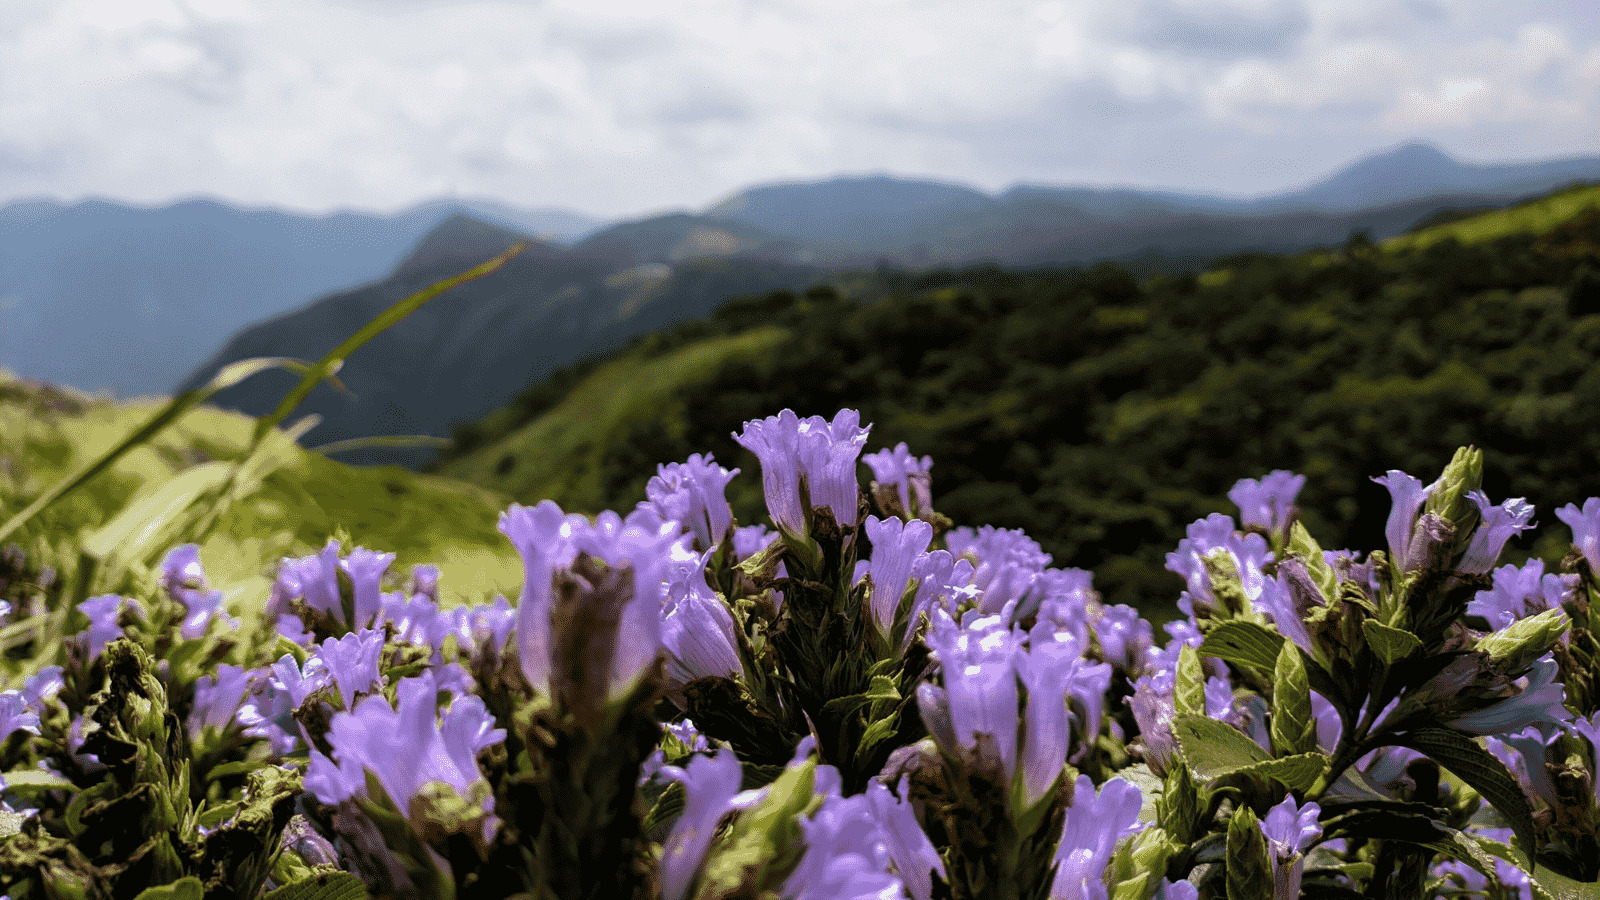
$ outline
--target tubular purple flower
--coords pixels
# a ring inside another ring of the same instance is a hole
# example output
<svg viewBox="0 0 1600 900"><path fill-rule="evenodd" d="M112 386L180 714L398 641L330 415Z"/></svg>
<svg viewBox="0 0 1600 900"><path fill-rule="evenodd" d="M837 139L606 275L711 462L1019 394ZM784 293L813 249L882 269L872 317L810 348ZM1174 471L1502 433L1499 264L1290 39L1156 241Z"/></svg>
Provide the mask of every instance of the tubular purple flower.
<svg viewBox="0 0 1600 900"><path fill-rule="evenodd" d="M998 529L991 526L985 526L975 531L965 527L952 530L946 537L946 545L955 557L969 559L975 567L971 583L980 590L979 609L984 615L998 614L1029 593L1051 562L1051 556L1044 552L1038 543L1019 530Z"/></svg>
<svg viewBox="0 0 1600 900"><path fill-rule="evenodd" d="M1577 718L1572 724L1571 731L1586 740L1589 746L1589 753L1587 764L1596 807L1600 809L1600 712L1596 712L1586 718Z"/></svg>
<svg viewBox="0 0 1600 900"><path fill-rule="evenodd" d="M1143 618L1138 611L1127 605L1101 606L1099 617L1089 620L1102 659L1126 673L1137 673L1144 670L1149 652L1153 644L1153 629L1149 621Z"/></svg>
<svg viewBox="0 0 1600 900"><path fill-rule="evenodd" d="M50 665L42 668L25 680L21 692L28 705L37 710L42 710L44 704L51 699L64 688L63 667L56 665Z"/></svg>
<svg viewBox="0 0 1600 900"><path fill-rule="evenodd" d="M885 640L891 639L894 622L918 561L926 555L933 536L932 525L918 518L906 523L897 517L883 520L869 515L864 526L872 546L867 572L872 582L869 598L869 611L876 629Z"/></svg>
<svg viewBox="0 0 1600 900"><path fill-rule="evenodd" d="M705 555L697 558L700 564L688 568L668 588L668 602L662 610L661 641L668 654L666 674L669 688L677 691L695 678L710 677L737 678L743 670L738 651L737 627L726 604L707 584L703 564L713 551L707 551Z"/></svg>
<svg viewBox="0 0 1600 900"><path fill-rule="evenodd" d="M1487 708L1463 716L1448 723L1453 727L1478 735L1503 734L1520 731L1532 725L1567 727L1574 716L1564 705L1564 685L1554 680L1560 668L1548 653L1533 663L1528 674L1518 681L1528 682L1518 694L1506 698Z"/></svg>
<svg viewBox="0 0 1600 900"><path fill-rule="evenodd" d="M441 719L437 707L437 686L431 673L400 681L397 687L397 704L393 708L381 693L363 698L354 711L335 714L327 737L334 759L313 751L304 786L324 803L335 804L354 795L365 795L365 771L372 771L404 817L409 815L409 801L427 784L438 781L447 784L463 796L470 796L474 785L484 779L476 763L477 752L505 739L505 730L492 728L493 720L477 696L456 698ZM484 811L493 813L493 797L485 794Z"/></svg>
<svg viewBox="0 0 1600 900"><path fill-rule="evenodd" d="M863 460L872 472L874 480L882 486L895 486L902 509L909 515L923 515L932 511L930 470L933 464L931 457L924 456L919 459L911 455L905 443L901 441L891 450L887 449L863 456Z"/></svg>
<svg viewBox="0 0 1600 900"><path fill-rule="evenodd" d="M707 551L718 546L732 527L732 513L725 496L726 485L739 473L738 469L729 470L715 463L711 454L693 454L686 462L658 465L658 474L650 479L646 487L648 501L664 519L678 521L695 536L697 549Z"/></svg>
<svg viewBox="0 0 1600 900"><path fill-rule="evenodd" d="M1581 509L1571 503L1556 512L1557 517L1570 528L1573 534L1573 544L1595 572L1600 573L1600 498L1588 498Z"/></svg>
<svg viewBox="0 0 1600 900"><path fill-rule="evenodd" d="M110 594L88 598L75 607L89 619L89 627L78 637L90 660L97 659L108 644L122 635L121 615L124 605L139 611L140 605L135 601L128 600L118 595Z"/></svg>
<svg viewBox="0 0 1600 900"><path fill-rule="evenodd" d="M1286 470L1275 470L1259 480L1246 478L1238 481L1228 492L1228 498L1240 509L1240 522L1245 526L1256 526L1272 534L1278 534L1287 528L1294 501L1306 481L1306 477Z"/></svg>
<svg viewBox="0 0 1600 900"><path fill-rule="evenodd" d="M783 900L896 900L905 896L902 881L889 871L891 859L869 801L862 795L842 797L835 794L827 796L810 817L799 821L806 848L797 867L787 878L782 890Z"/></svg>
<svg viewBox="0 0 1600 900"><path fill-rule="evenodd" d="M1560 803L1546 765L1546 750L1549 742L1555 735L1547 736L1536 727L1530 727L1516 734L1502 737L1488 736L1485 742L1489 750L1507 766L1522 787L1530 796L1542 798L1553 808Z"/></svg>
<svg viewBox="0 0 1600 900"><path fill-rule="evenodd" d="M969 627L959 627L941 612L934 617L926 640L941 664L951 723L958 747L969 753L980 750L979 735L987 735L999 757L997 761L1004 780L1009 782L1015 772L1017 751L1018 708L1017 659L1021 651L1021 636L1003 626L998 617L979 619Z"/></svg>
<svg viewBox="0 0 1600 900"><path fill-rule="evenodd" d="M616 701L631 691L662 654L662 608L667 600L667 578L671 548L678 538L679 530L676 523L666 523L652 531L632 522L626 523L613 512L606 511L597 516L593 526L576 529L573 542L579 551L616 569L626 566L632 570L632 596L623 607L616 633L606 697Z"/></svg>
<svg viewBox="0 0 1600 900"><path fill-rule="evenodd" d="M354 547L348 556L338 562L339 569L349 577L353 590L354 620L346 623L353 630L370 626L381 612L382 604L380 583L383 576L396 557L394 553L377 552L361 547Z"/></svg>
<svg viewBox="0 0 1600 900"><path fill-rule="evenodd" d="M1019 674L1027 690L1019 770L1024 808L1029 809L1052 791L1062 773L1071 749L1071 714L1068 709L1067 694L1082 662L1073 642L1051 642L1037 644L1018 657Z"/></svg>
<svg viewBox="0 0 1600 900"><path fill-rule="evenodd" d="M1311 641L1289 585L1281 569L1278 574L1264 580L1262 592L1256 600L1257 605L1267 613L1279 633L1302 649L1312 653Z"/></svg>
<svg viewBox="0 0 1600 900"><path fill-rule="evenodd" d="M1467 496L1480 508L1482 519L1457 568L1461 573L1478 574L1487 572L1493 567L1506 543L1512 535L1533 527L1531 520L1535 508L1522 498L1512 498L1499 505L1491 505L1482 491L1472 491Z"/></svg>
<svg viewBox="0 0 1600 900"><path fill-rule="evenodd" d="M870 428L859 427L859 414L853 410L840 410L831 423L818 416L800 420L792 410L785 409L777 416L745 422L743 432L733 437L757 456L761 465L765 498L770 515L781 530L793 535L806 535L807 508L826 507L840 526L855 527L859 503L859 486L854 469ZM809 497L799 493L803 475Z"/></svg>
<svg viewBox="0 0 1600 900"><path fill-rule="evenodd" d="M1317 803L1309 802L1300 807L1291 795L1272 808L1258 826L1266 839L1273 866L1274 888L1274 900L1298 900L1305 862L1304 854L1321 837L1323 829L1318 821L1321 810Z"/></svg>
<svg viewBox="0 0 1600 900"><path fill-rule="evenodd" d="M1492 630L1502 629L1523 618L1552 609L1560 609L1567 595L1577 589L1577 577L1572 575L1545 574L1543 560L1534 557L1521 567L1506 565L1494 570L1492 588L1478 592L1467 608L1467 613L1484 617ZM1569 639L1563 634L1562 641Z"/></svg>
<svg viewBox="0 0 1600 900"><path fill-rule="evenodd" d="M13 733L20 731L38 735L41 722L37 712L30 709L26 699L19 690L7 690L0 693L0 742L6 741Z"/></svg>
<svg viewBox="0 0 1600 900"><path fill-rule="evenodd" d="M1191 524L1175 552L1167 554L1165 567L1185 578L1188 588L1180 598L1179 609L1192 616L1197 601L1203 609L1215 609L1217 602L1212 592L1210 575L1204 561L1219 549L1230 555L1246 597L1253 601L1261 595L1267 580L1262 569L1271 556L1270 549L1264 538L1257 534L1238 534L1230 517L1214 513Z"/></svg>
<svg viewBox="0 0 1600 900"><path fill-rule="evenodd" d="M514 503L500 518L498 527L513 543L524 562L524 582L517 608L516 633L521 668L530 685L547 695L550 691L551 641L552 581L556 570L570 565L577 552L573 539L575 530L588 524L581 516L564 514L553 501L546 500L532 508Z"/></svg>
<svg viewBox="0 0 1600 900"><path fill-rule="evenodd" d="M710 755L695 756L686 767L662 766L659 771L663 777L683 784L685 792L684 808L665 840L659 869L662 900L685 900L721 820L729 811L748 805L756 799L756 791L740 796L741 768L734 751L722 749Z"/></svg>
<svg viewBox="0 0 1600 900"><path fill-rule="evenodd" d="M1057 867L1049 895L1052 900L1108 900L1108 891L1104 881L1106 869L1118 840L1137 829L1142 798L1138 788L1119 778L1108 780L1097 794L1088 776L1080 776L1076 783L1073 800L1065 814L1062 834L1055 856Z"/></svg>
<svg viewBox="0 0 1600 900"><path fill-rule="evenodd" d="M1177 882L1164 881L1158 887L1152 900L1198 900L1198 888L1192 883L1187 880L1181 880Z"/></svg>
<svg viewBox="0 0 1600 900"><path fill-rule="evenodd" d="M187 721L187 727L192 738L199 739L206 728L220 730L227 729L251 693L251 674L241 667L222 663L217 668L215 676L203 675L196 680L194 704Z"/></svg>
<svg viewBox="0 0 1600 900"><path fill-rule="evenodd" d="M880 835L894 867L912 900L930 900L933 886L932 877L935 873L943 880L946 871L941 858L917 820L909 796L909 778L902 776L897 795L877 780L868 782L865 796L880 830Z"/></svg>
<svg viewBox="0 0 1600 900"><path fill-rule="evenodd" d="M1384 476L1371 479L1389 489L1392 504L1386 527L1386 536L1391 559L1398 566L1408 558L1411 538L1419 511L1433 490L1433 486L1424 487L1420 480L1399 470L1389 470Z"/></svg>
<svg viewBox="0 0 1600 900"><path fill-rule="evenodd" d="M440 570L437 566L430 564L415 564L412 570L412 576L413 594L423 597L434 603L438 603L438 582L440 575Z"/></svg>
<svg viewBox="0 0 1600 900"><path fill-rule="evenodd" d="M330 539L320 554L299 558L285 558L281 561L278 578L274 586L273 601L269 606L270 612L287 612L286 602L296 597L302 598L308 608L326 613L347 625L351 624L345 620L338 580L340 541Z"/></svg>
<svg viewBox="0 0 1600 900"><path fill-rule="evenodd" d="M1140 739L1144 745L1144 759L1154 773L1164 776L1169 764L1177 754L1177 741L1171 729L1176 714L1174 693L1175 677L1171 669L1159 669L1151 674L1140 677L1134 683L1134 692L1128 701L1138 727Z"/></svg>
<svg viewBox="0 0 1600 900"><path fill-rule="evenodd" d="M353 708L357 695L371 691L376 686L381 687L382 681L379 671L379 663L385 640L385 633L371 628L360 632L353 632L337 639L329 638L319 646L316 655L331 678L346 709Z"/></svg>

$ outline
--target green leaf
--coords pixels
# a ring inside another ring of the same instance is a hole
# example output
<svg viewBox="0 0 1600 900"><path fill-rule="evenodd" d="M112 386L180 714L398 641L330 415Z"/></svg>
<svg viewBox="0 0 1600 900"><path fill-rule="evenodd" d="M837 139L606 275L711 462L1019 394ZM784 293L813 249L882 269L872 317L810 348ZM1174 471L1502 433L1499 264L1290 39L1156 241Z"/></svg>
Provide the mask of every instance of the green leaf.
<svg viewBox="0 0 1600 900"><path fill-rule="evenodd" d="M5 790L20 793L49 790L79 791L79 788L70 781L42 769L24 769L6 773L2 776L4 780Z"/></svg>
<svg viewBox="0 0 1600 900"><path fill-rule="evenodd" d="M1241 620L1233 620L1221 624L1212 630L1201 644L1198 651L1201 655L1215 657L1229 663L1248 667L1270 675L1274 670L1281 647L1286 640L1280 635L1259 624Z"/></svg>
<svg viewBox="0 0 1600 900"><path fill-rule="evenodd" d="M1206 710L1205 701L1205 677L1198 655L1192 647L1185 645L1180 648L1176 669L1175 706L1177 714L1203 716Z"/></svg>
<svg viewBox="0 0 1600 900"><path fill-rule="evenodd" d="M1428 814L1393 810L1362 809L1331 819L1325 826L1325 839L1346 837L1407 843L1439 852L1464 862L1486 877L1496 878L1496 859L1505 861L1526 872L1525 863L1515 851L1503 844L1463 832L1440 823ZM1582 893L1565 896L1550 890L1548 885L1535 885L1535 893L1545 900L1600 900ZM1574 885L1583 886L1568 879L1561 879Z"/></svg>
<svg viewBox="0 0 1600 900"><path fill-rule="evenodd" d="M1228 820L1227 849L1226 895L1229 900L1261 900L1274 896L1272 866L1264 836L1258 825L1258 819L1247 806L1237 810Z"/></svg>
<svg viewBox="0 0 1600 900"><path fill-rule="evenodd" d="M82 542L83 550L103 562L116 555L125 560L141 559L151 546L167 544L169 527L203 495L222 484L228 476L233 464L215 461L200 464L180 473L163 483L146 486L111 520L85 537Z"/></svg>
<svg viewBox="0 0 1600 900"><path fill-rule="evenodd" d="M138 894L135 900L204 900L204 887L197 877L187 876L167 885L148 888Z"/></svg>
<svg viewBox="0 0 1600 900"><path fill-rule="evenodd" d="M1276 752L1282 754L1308 753L1317 750L1315 723L1311 706L1309 677L1298 647L1286 640L1282 645L1275 665L1271 717L1271 743Z"/></svg>
<svg viewBox="0 0 1600 900"><path fill-rule="evenodd" d="M1365 619L1363 623L1363 630L1369 645L1378 656L1388 665L1394 665L1421 650L1422 644L1419 638L1407 631L1383 624L1374 619Z"/></svg>
<svg viewBox="0 0 1600 900"><path fill-rule="evenodd" d="M1322 753L1307 753L1275 759L1247 736L1227 724L1204 716L1178 716L1173 723L1173 732L1178 741L1183 760L1198 779L1208 781L1235 774L1275 779L1296 790L1306 790L1326 770L1329 760Z"/></svg>
<svg viewBox="0 0 1600 900"><path fill-rule="evenodd" d="M1503 764L1488 751L1461 732L1439 727L1420 727L1393 738L1395 743L1421 752L1473 788L1498 811L1510 825L1530 860L1535 850L1531 807L1514 778Z"/></svg>
<svg viewBox="0 0 1600 900"><path fill-rule="evenodd" d="M1533 876L1538 885L1548 892L1554 900L1600 900L1600 882L1579 882L1561 875L1541 866L1536 869Z"/></svg>
<svg viewBox="0 0 1600 900"><path fill-rule="evenodd" d="M1323 594L1326 603L1331 603L1340 596L1337 575L1327 563L1320 546L1299 521L1292 522L1289 535L1288 552L1300 558L1305 565L1314 582Z"/></svg>
<svg viewBox="0 0 1600 900"><path fill-rule="evenodd" d="M366 900L370 896L361 880L352 874L343 872L321 874L288 884L265 895L264 900Z"/></svg>

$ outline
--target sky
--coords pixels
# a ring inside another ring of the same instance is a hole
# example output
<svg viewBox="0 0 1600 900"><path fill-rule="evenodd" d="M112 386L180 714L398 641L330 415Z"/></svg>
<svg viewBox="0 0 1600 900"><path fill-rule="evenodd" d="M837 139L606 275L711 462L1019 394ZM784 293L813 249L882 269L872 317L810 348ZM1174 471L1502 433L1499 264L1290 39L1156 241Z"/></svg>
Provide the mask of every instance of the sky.
<svg viewBox="0 0 1600 900"><path fill-rule="evenodd" d="M1423 139L1464 160L1494 162L1600 154L1600 15L1588 0L1503 4L1477 0L1151 0L1016 2L1009 0L547 0L0 0L0 204L23 197L106 198L146 204L197 195L312 212L343 208L386 211L440 196L482 197L522 206L558 206L609 219L704 207L750 184L872 173L931 178L997 191L1016 184L1125 185L1246 196L1302 186L1365 154Z"/></svg>

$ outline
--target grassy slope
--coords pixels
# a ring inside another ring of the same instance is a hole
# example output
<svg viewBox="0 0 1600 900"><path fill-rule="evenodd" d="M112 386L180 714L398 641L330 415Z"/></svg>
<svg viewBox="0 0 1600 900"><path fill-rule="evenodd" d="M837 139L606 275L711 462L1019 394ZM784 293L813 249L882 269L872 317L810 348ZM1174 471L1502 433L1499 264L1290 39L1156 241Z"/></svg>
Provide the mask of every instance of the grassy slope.
<svg viewBox="0 0 1600 900"><path fill-rule="evenodd" d="M559 405L491 444L445 466L443 472L476 484L487 485L525 502L548 498L573 509L593 509L603 495L604 458L607 448L626 435L629 424L645 409L673 403L676 387L704 379L726 362L767 352L788 336L785 330L765 326L734 336L700 341L646 362L636 350L608 362L577 385Z"/></svg>
<svg viewBox="0 0 1600 900"><path fill-rule="evenodd" d="M1543 234L1591 209L1600 209L1600 185L1588 184L1574 186L1506 209L1493 211L1396 237L1384 243L1384 248L1392 251L1419 250L1452 237L1463 244L1475 244L1520 234Z"/></svg>
<svg viewBox="0 0 1600 900"><path fill-rule="evenodd" d="M292 446L282 448L282 465L265 477L258 490L229 509L200 552L210 580L228 593L230 604L241 605L264 601L278 558L315 552L337 528L345 528L357 544L398 554L392 571L407 572L414 563L434 563L442 569L440 588L447 602L477 601L497 591L513 597L521 584L521 565L512 547L496 529L497 516L511 500L493 491L444 477L418 475L396 467L353 468ZM104 451L150 416L162 401L115 402L38 386L0 372L0 519L8 516L80 463ZM247 445L253 419L204 406L193 411L41 517L42 528L30 527L19 535L25 548L64 547L86 530L103 525L143 489L161 483L205 460L236 460Z"/></svg>

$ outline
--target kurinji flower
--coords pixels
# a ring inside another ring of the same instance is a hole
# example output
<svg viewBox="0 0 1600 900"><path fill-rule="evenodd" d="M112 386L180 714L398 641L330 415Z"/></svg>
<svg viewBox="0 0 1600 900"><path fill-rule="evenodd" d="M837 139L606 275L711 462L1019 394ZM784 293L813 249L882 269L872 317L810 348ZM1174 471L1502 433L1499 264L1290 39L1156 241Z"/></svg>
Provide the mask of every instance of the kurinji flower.
<svg viewBox="0 0 1600 900"><path fill-rule="evenodd" d="M379 667L385 636L381 631L369 629L359 632L355 632L338 639L328 638L319 646L317 655L333 681L342 701L347 709L352 707L358 694L365 693L382 684Z"/></svg>
<svg viewBox="0 0 1600 900"><path fill-rule="evenodd" d="M1053 790L1071 751L1071 724L1067 696L1085 665L1080 654L1080 646L1069 638L1063 641L1046 640L1034 643L1027 653L1018 655L1018 672L1027 690L1019 768L1022 783L1024 808L1030 808ZM1085 722L1085 733L1097 733L1099 722ZM1109 684L1110 667L1104 664L1098 664L1104 670Z"/></svg>
<svg viewBox="0 0 1600 900"><path fill-rule="evenodd" d="M121 616L124 604L136 610L141 608L137 601L128 600L118 595L111 594L92 597L78 604L76 608L89 619L90 625L79 637L91 660L98 658L108 644L122 635Z"/></svg>
<svg viewBox="0 0 1600 900"><path fill-rule="evenodd" d="M505 739L505 730L496 728L481 699L474 696L456 697L441 717L437 705L437 686L432 673L425 672L419 677L401 680L397 686L397 703L393 708L381 693L365 697L353 711L335 714L327 739L334 755L331 759L314 750L305 778L305 787L324 803L336 804L350 797L366 794L365 772L370 770L403 815L409 815L409 802L427 783L444 782L466 798L483 778L475 759L480 750ZM493 797L485 795L484 811L493 812Z"/></svg>
<svg viewBox="0 0 1600 900"><path fill-rule="evenodd" d="M241 667L228 664L220 664L215 675L201 675L195 683L194 705L187 720L188 729L191 736L197 740L207 728L223 730L231 724L251 692L251 673Z"/></svg>
<svg viewBox="0 0 1600 900"><path fill-rule="evenodd" d="M1128 701L1139 730L1140 739L1144 746L1144 759L1156 775L1164 775L1177 752L1177 742L1171 728L1176 714L1174 697L1175 677L1172 669L1160 669L1134 681L1134 692Z"/></svg>
<svg viewBox="0 0 1600 900"><path fill-rule="evenodd" d="M1258 826L1266 839L1273 866L1274 900L1298 900L1305 862L1304 855L1323 833L1318 820L1321 810L1317 803L1311 801L1300 807L1291 795L1272 808Z"/></svg>
<svg viewBox="0 0 1600 900"><path fill-rule="evenodd" d="M382 609L380 580L396 556L392 553L382 553L359 547L352 549L347 558L340 559L341 545L339 541L330 539L321 552L313 557L283 558L268 606L269 614L289 613L289 602L300 597L309 609L324 613L351 630L370 627ZM352 591L348 610L338 582L340 572L350 579Z"/></svg>
<svg viewBox="0 0 1600 900"><path fill-rule="evenodd" d="M1492 589L1477 593L1467 608L1467 613L1484 617L1492 630L1504 629L1520 619L1551 609L1561 609L1566 595L1577 587L1575 575L1544 574L1544 562L1534 557L1521 567L1507 565L1494 570Z"/></svg>
<svg viewBox="0 0 1600 900"><path fill-rule="evenodd" d="M525 577L516 628L520 666L531 685L548 696L554 691L553 673L584 679L584 684L562 684L568 700L615 700L630 691L661 654L661 607L666 598L667 558L680 530L676 523L663 523L651 530L642 519L623 520L613 512L602 512L591 525L582 515L564 515L554 503L546 500L533 509L514 504L501 518L500 528L510 538L524 559ZM555 578L570 581L572 609L555 610ZM579 573L573 569L579 554L605 566L604 572ZM586 659L557 661L558 654L583 653Z"/></svg>
<svg viewBox="0 0 1600 900"><path fill-rule="evenodd" d="M740 561L750 558L771 545L778 537L777 533L771 531L763 525L757 524L737 528L734 532L733 542L735 555Z"/></svg>
<svg viewBox="0 0 1600 900"><path fill-rule="evenodd" d="M1384 476L1371 478L1376 482L1385 486L1390 492L1392 504L1386 527L1386 535L1391 560L1397 565L1402 565L1408 559L1412 537L1418 513L1436 485L1424 487L1419 479L1399 470L1389 470Z"/></svg>
<svg viewBox="0 0 1600 900"><path fill-rule="evenodd" d="M979 589L979 610L985 615L1001 614L1008 606L1020 602L1033 588L1052 560L1050 555L1044 552L1038 543L1019 530L998 529L991 526L984 526L976 531L963 527L952 530L946 537L946 543L951 553L971 560L975 567L971 583Z"/></svg>
<svg viewBox="0 0 1600 900"><path fill-rule="evenodd" d="M357 547L351 550L347 557L339 561L339 567L349 578L352 585L354 616L347 624L353 629L365 627L371 624L381 611L382 603L380 581L396 557L394 553L384 553Z"/></svg>
<svg viewBox="0 0 1600 900"><path fill-rule="evenodd" d="M21 692L16 690L7 690L0 693L0 742L4 741L17 731L22 731L38 735L41 722L37 712L29 708L27 701Z"/></svg>
<svg viewBox="0 0 1600 900"><path fill-rule="evenodd" d="M461 654L468 657L479 657L489 654L497 655L503 652L515 626L517 611L503 596L496 596L492 603L460 607L440 611L433 619L427 642L438 648L442 647L447 637L454 636Z"/></svg>
<svg viewBox="0 0 1600 900"><path fill-rule="evenodd" d="M182 638L193 640L202 637L221 604L224 595L219 591L209 590L198 554L199 546L191 543L170 550L164 558L162 565L163 586L170 595L185 604L187 614L180 628Z"/></svg>
<svg viewBox="0 0 1600 900"><path fill-rule="evenodd" d="M896 900L905 896L902 880L889 871L891 859L870 801L863 794L845 798L834 794L827 797L810 817L799 821L806 848L798 865L785 881L782 891L783 900Z"/></svg>
<svg viewBox="0 0 1600 900"><path fill-rule="evenodd" d="M1545 724L1560 727L1570 723L1573 714L1564 707L1564 685L1554 680L1559 668L1553 658L1547 655L1533 662L1528 675L1518 681L1528 682L1519 693L1502 700L1487 708L1465 715L1450 722L1450 726L1479 735L1500 734L1521 731L1529 726Z"/></svg>
<svg viewBox="0 0 1600 900"><path fill-rule="evenodd" d="M1573 534L1573 543L1593 570L1600 574L1600 498L1588 498L1581 509L1572 503L1556 511L1557 517L1570 528Z"/></svg>
<svg viewBox="0 0 1600 900"><path fill-rule="evenodd" d="M415 564L413 568L412 582L413 586L413 593L433 602L438 603L438 580L440 576L440 570L437 566L429 564Z"/></svg>
<svg viewBox="0 0 1600 900"><path fill-rule="evenodd" d="M694 556L695 564L687 567L669 587L667 604L662 608L661 641L668 653L667 676L669 687L679 689L696 678L709 677L737 678L743 669L738 652L737 627L725 602L711 590L706 581L704 564L712 552L708 550L703 556Z"/></svg>
<svg viewBox="0 0 1600 900"><path fill-rule="evenodd" d="M1487 747L1512 773L1526 792L1535 797L1542 798L1553 807L1559 803L1555 789L1546 766L1546 750L1553 735L1545 735L1536 727L1530 727L1514 735L1490 736L1486 738Z"/></svg>
<svg viewBox="0 0 1600 900"><path fill-rule="evenodd" d="M859 503L859 485L856 475L856 464L870 428L859 426L859 414L853 410L840 410L831 423L817 416L802 420L787 408L776 416L745 422L743 432L734 436L738 442L756 455L761 463L764 493L769 512L781 529L795 535L806 534L807 508L827 508L838 525L848 528L856 526ZM800 496L802 477L807 489L807 496Z"/></svg>
<svg viewBox="0 0 1600 900"><path fill-rule="evenodd" d="M919 688L919 706L923 706L924 718L939 718L941 705L946 712L955 744L940 748L955 757L980 752L980 734L999 756L997 760L978 759L980 765L998 763L999 772L1007 782L1015 771L1017 752L1018 707L1017 658L1021 651L1020 635L1004 626L998 617L985 617L965 627L958 626L946 615L936 614L926 640L941 664L944 686L926 694ZM941 735L930 726L930 731L937 741Z"/></svg>
<svg viewBox="0 0 1600 900"><path fill-rule="evenodd" d="M1259 480L1246 478L1238 481L1228 492L1228 498L1239 507L1241 524L1258 527L1272 534L1279 534L1287 528L1294 500L1306 482L1306 476L1295 474L1286 470L1275 470Z"/></svg>
<svg viewBox="0 0 1600 900"><path fill-rule="evenodd" d="M714 462L711 454L693 454L686 462L658 465L658 474L650 479L646 487L647 502L665 519L678 521L695 536L696 545L702 552L714 549L720 544L732 526L732 513L725 496L725 487L740 470L727 470Z"/></svg>
<svg viewBox="0 0 1600 900"><path fill-rule="evenodd" d="M1259 597L1267 581L1262 569L1271 556L1267 543L1259 534L1238 534L1231 517L1214 513L1191 524L1175 552L1167 554L1166 567L1184 578L1189 588L1179 599L1179 608L1188 616L1193 616L1196 602L1204 609L1215 609L1218 602L1212 590L1211 576L1206 567L1206 560L1219 550L1227 553L1238 575L1245 596L1252 601Z"/></svg>
<svg viewBox="0 0 1600 900"><path fill-rule="evenodd" d="M1097 794L1088 776L1080 776L1076 783L1073 800L1065 814L1062 834L1055 856L1057 866L1049 897L1053 900L1108 900L1108 891L1104 881L1106 869L1118 840L1136 829L1142 798L1138 788L1119 778L1108 780Z"/></svg>
<svg viewBox="0 0 1600 900"><path fill-rule="evenodd" d="M932 525L918 518L906 523L897 517L883 520L869 515L864 528L873 548L867 570L872 582L869 598L869 610L873 624L885 640L891 638L895 619L912 577L914 568L919 559L926 554L933 535Z"/></svg>
<svg viewBox="0 0 1600 900"><path fill-rule="evenodd" d="M1589 756L1587 762L1596 808L1600 808L1600 712L1596 712L1587 718L1578 718L1571 724L1571 730L1589 743Z"/></svg>
<svg viewBox="0 0 1600 900"><path fill-rule="evenodd" d="M879 834L895 870L913 900L930 900L933 886L932 877L936 872L943 879L946 871L941 858L917 820L909 796L909 779L902 776L897 795L875 779L869 782L864 796L879 827Z"/></svg>
<svg viewBox="0 0 1600 900"><path fill-rule="evenodd" d="M863 456L863 460L872 472L875 481L884 487L893 486L896 490L901 508L908 515L925 515L932 511L930 470L933 464L931 457L925 456L918 458L911 455L905 443L901 442L891 450L887 449Z"/></svg>
<svg viewBox="0 0 1600 900"><path fill-rule="evenodd" d="M1153 630L1150 622L1142 617L1137 610L1122 604L1101 607L1098 616L1090 620L1095 640L1100 649L1101 657L1113 666L1127 673L1137 673L1145 668L1147 657L1153 643Z"/></svg>
<svg viewBox="0 0 1600 900"><path fill-rule="evenodd" d="M733 809L747 807L759 798L759 792L740 792L741 769L738 757L730 750L724 749L710 755L693 757L686 767L661 766L661 775L684 785L684 809L665 840L658 870L663 900L685 900L722 818Z"/></svg>
<svg viewBox="0 0 1600 900"><path fill-rule="evenodd" d="M1499 505L1490 505L1487 497L1480 491L1472 491L1467 495L1479 507L1482 518L1458 566L1459 571L1470 574L1480 574L1489 571L1497 560L1504 546L1511 536L1532 527L1531 518L1535 509L1522 498L1512 498Z"/></svg>
<svg viewBox="0 0 1600 900"><path fill-rule="evenodd" d="M1285 565L1281 565L1279 571L1275 576L1264 580L1262 590L1256 601L1258 607L1266 612L1279 632L1301 649L1313 652L1310 639L1291 587L1286 578Z"/></svg>

